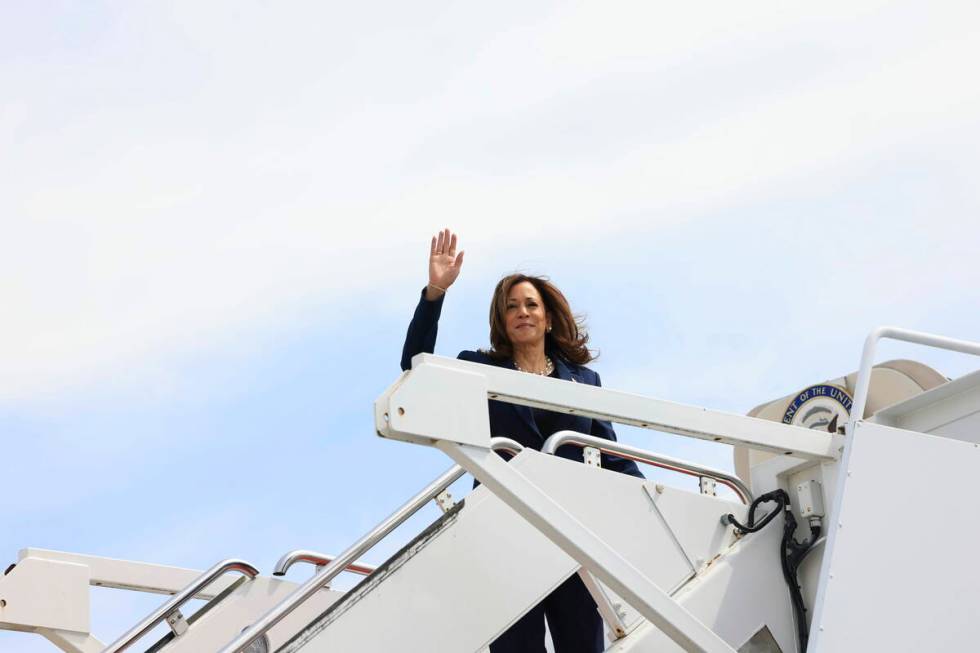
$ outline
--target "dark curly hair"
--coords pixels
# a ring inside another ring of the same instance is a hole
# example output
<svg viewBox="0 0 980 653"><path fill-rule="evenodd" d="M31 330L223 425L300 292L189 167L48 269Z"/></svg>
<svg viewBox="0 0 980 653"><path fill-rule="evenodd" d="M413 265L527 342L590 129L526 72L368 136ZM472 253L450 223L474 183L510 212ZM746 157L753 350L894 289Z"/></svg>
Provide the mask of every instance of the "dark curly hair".
<svg viewBox="0 0 980 653"><path fill-rule="evenodd" d="M497 284L492 297L489 315L491 349L486 353L495 360L505 360L513 357L513 347L507 334L505 317L508 296L514 285L524 282L531 283L541 295L545 309L550 314L552 330L546 336L545 346L547 352L560 356L566 361L576 364L583 365L595 359L599 355L586 346L589 339L581 317L573 314L567 300L561 291L545 277L515 273L503 277Z"/></svg>

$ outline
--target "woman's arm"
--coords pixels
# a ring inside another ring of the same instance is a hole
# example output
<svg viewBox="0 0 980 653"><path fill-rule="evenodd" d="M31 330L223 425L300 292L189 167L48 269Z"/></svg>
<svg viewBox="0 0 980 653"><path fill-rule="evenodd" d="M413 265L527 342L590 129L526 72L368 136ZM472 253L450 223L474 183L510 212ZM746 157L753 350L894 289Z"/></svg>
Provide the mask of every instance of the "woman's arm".
<svg viewBox="0 0 980 653"><path fill-rule="evenodd" d="M463 262L464 252L456 253L457 237L448 228L432 237L429 258L429 281L422 293L406 335L401 360L401 370L410 369L412 357L421 352L433 353L437 336L438 324L445 293L458 277Z"/></svg>

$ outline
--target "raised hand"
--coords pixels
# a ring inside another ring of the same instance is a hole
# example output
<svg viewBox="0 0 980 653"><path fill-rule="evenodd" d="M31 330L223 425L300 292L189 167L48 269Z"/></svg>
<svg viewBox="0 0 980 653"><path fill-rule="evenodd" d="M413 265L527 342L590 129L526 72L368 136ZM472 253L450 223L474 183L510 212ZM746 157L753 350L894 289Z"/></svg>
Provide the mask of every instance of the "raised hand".
<svg viewBox="0 0 980 653"><path fill-rule="evenodd" d="M458 276L463 263L464 251L456 253L457 241L457 236L447 228L432 237L429 260L429 281L426 291L426 298L433 301L440 296L454 283Z"/></svg>

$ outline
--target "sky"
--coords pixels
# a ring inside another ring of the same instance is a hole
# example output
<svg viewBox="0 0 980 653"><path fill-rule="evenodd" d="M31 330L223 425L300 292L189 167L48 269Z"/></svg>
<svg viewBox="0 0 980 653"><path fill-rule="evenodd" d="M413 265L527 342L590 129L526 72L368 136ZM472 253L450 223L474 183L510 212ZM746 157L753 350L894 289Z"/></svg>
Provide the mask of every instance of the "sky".
<svg viewBox="0 0 980 653"><path fill-rule="evenodd" d="M446 299L436 353L448 356L488 344L487 309L495 280L512 270L549 275L586 317L604 386L736 413L857 368L863 338L876 325L886 324L979 340L980 86L975 81L977 4L867 1L805 5L786 3L544 2L534 3L5 2L0 8L0 475L0 553L5 565L30 546L204 569L222 558L243 557L268 573L281 554L298 547L338 553L451 464L440 452L375 437L371 403L397 377L402 338L425 280L429 237L447 225L459 233L467 263ZM95 590L93 632L108 643L155 606L161 599ZM622 441L731 470L731 448L622 427ZM954 378L978 367L969 357L885 342L878 359L913 357ZM364 558L380 563L438 513L431 507ZM55 650L35 635L0 632L0 652Z"/></svg>

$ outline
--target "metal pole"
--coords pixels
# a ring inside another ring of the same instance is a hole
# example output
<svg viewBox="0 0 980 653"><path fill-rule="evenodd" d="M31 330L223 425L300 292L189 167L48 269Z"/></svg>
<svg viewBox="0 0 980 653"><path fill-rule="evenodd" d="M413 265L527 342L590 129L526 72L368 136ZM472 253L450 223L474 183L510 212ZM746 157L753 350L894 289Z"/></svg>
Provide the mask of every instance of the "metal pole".
<svg viewBox="0 0 980 653"><path fill-rule="evenodd" d="M612 454L697 477L705 477L712 478L732 489L744 503L749 504L753 499L752 493L742 480L723 471L634 447L602 438L573 431L565 430L555 433L547 439L541 450L544 454L553 454L562 446L567 444L585 447L593 447Z"/></svg>
<svg viewBox="0 0 980 653"><path fill-rule="evenodd" d="M239 653L303 603L329 584L332 579L442 491L465 474L465 470L458 465L454 465L418 493L327 565L313 577L278 604L274 606L256 622L223 648L219 653ZM491 449L518 453L524 448L521 444L509 438L491 438Z"/></svg>
<svg viewBox="0 0 980 653"><path fill-rule="evenodd" d="M980 356L980 343L949 338L942 336L888 326L875 328L866 338L862 353L861 363L855 386L854 398L846 431L849 436L853 433L854 425L864 417L877 343L880 339L887 338Z"/></svg>
<svg viewBox="0 0 980 653"><path fill-rule="evenodd" d="M230 559L221 562L206 571L193 582L162 605L114 642L104 649L103 653L118 653L127 649L141 637L151 630L182 605L197 594L203 588L222 575L230 571L240 572L251 578L258 576L258 570L244 560Z"/></svg>

